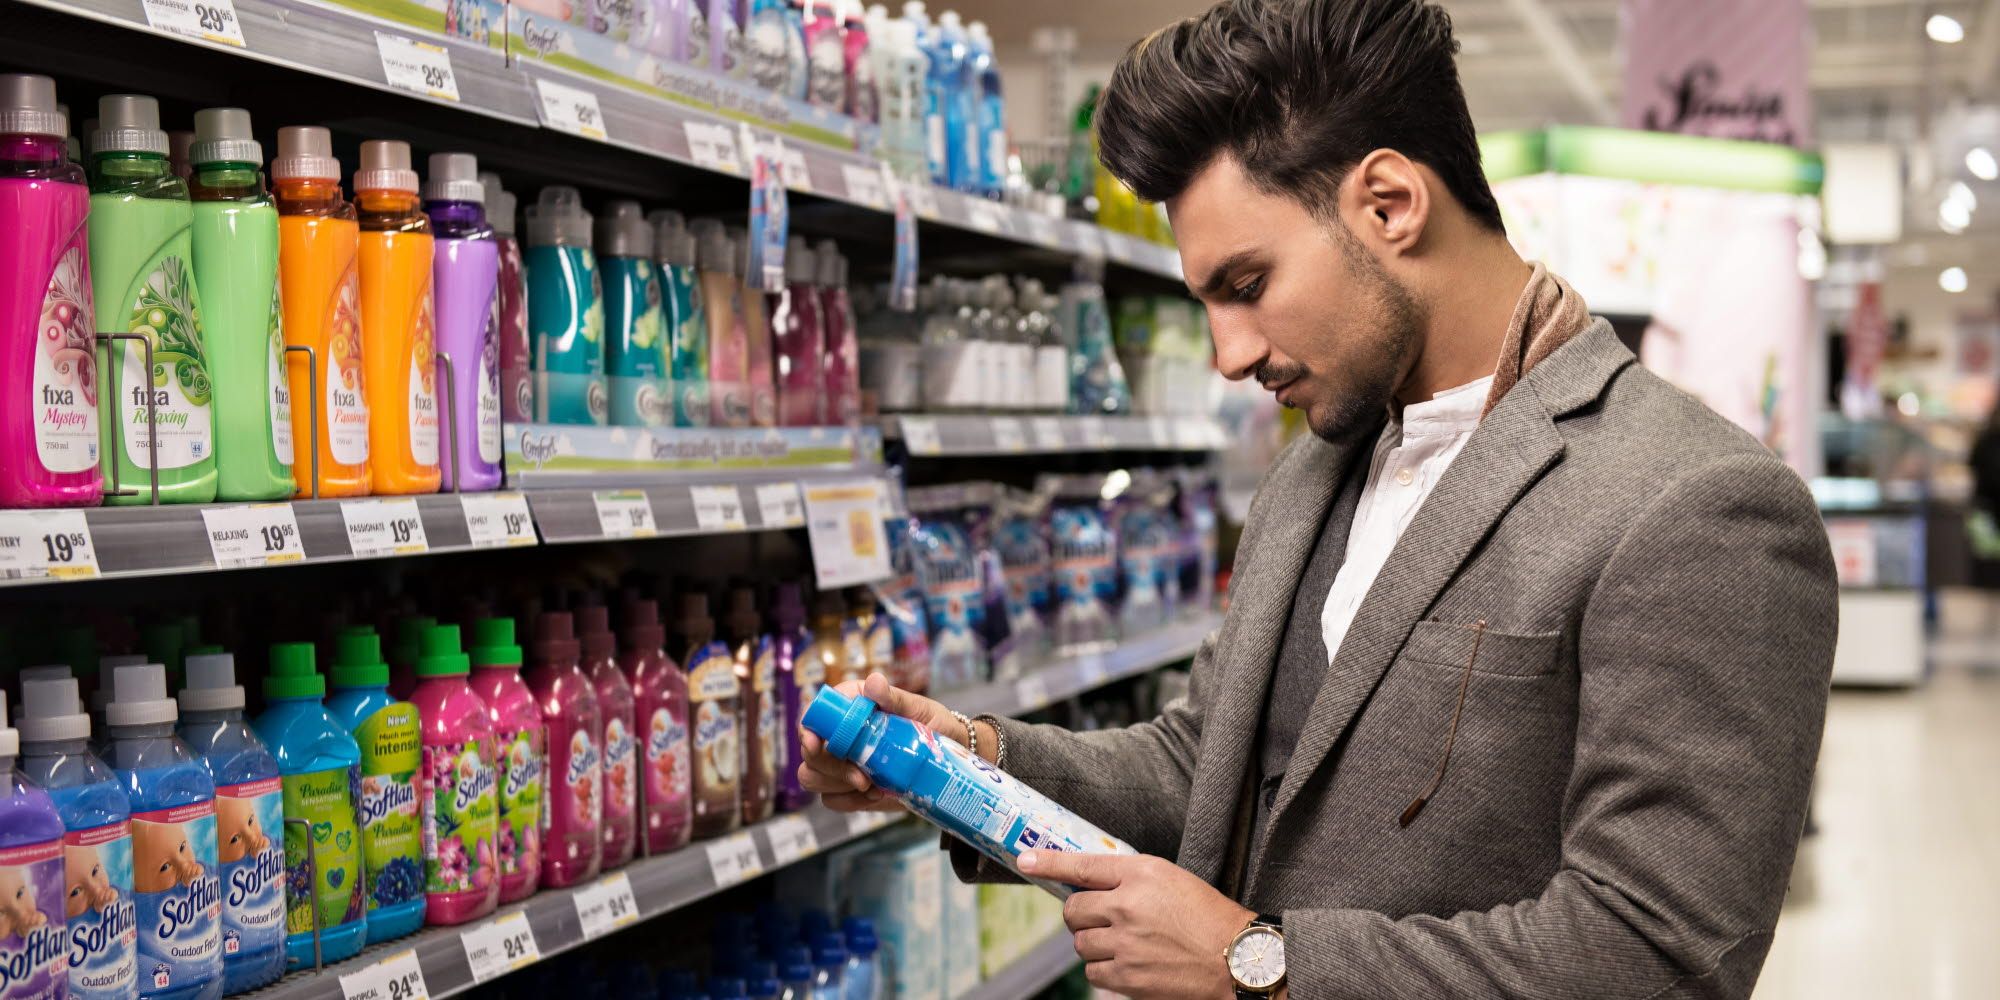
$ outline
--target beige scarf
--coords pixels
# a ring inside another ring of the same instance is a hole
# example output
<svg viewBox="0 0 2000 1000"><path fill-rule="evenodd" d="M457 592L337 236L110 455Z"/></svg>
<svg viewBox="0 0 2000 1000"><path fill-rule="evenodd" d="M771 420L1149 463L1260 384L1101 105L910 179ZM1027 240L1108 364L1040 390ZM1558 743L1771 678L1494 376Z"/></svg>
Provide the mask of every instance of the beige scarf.
<svg viewBox="0 0 2000 1000"><path fill-rule="evenodd" d="M1544 264L1537 262L1511 316L1494 373L1493 380L1481 415L1482 419L1527 372L1591 325L1592 319L1582 298L1568 283L1548 270Z"/></svg>

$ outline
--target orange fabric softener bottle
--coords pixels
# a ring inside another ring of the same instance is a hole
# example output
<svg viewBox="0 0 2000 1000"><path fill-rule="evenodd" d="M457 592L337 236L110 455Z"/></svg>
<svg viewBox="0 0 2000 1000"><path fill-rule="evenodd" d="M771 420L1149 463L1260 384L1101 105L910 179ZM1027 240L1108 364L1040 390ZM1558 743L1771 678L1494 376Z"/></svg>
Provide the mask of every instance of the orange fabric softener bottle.
<svg viewBox="0 0 2000 1000"><path fill-rule="evenodd" d="M280 252L279 269L284 335L287 346L309 346L317 363L317 392L311 380L312 366L304 354L289 351L285 358L293 404L294 478L301 496L313 495L316 450L319 494L328 498L366 495L370 489L369 416L362 369L357 252L359 233L355 206L342 197L339 163L333 156L329 130L318 127L289 127L278 130L278 152L270 171L279 214ZM317 434L311 425L316 412Z"/></svg>
<svg viewBox="0 0 2000 1000"><path fill-rule="evenodd" d="M373 492L379 495L430 493L438 491L442 408L435 350L432 277L434 245L429 219L423 208L407 142L370 140L361 146L361 167L353 176L360 223L361 345L368 395Z"/></svg>

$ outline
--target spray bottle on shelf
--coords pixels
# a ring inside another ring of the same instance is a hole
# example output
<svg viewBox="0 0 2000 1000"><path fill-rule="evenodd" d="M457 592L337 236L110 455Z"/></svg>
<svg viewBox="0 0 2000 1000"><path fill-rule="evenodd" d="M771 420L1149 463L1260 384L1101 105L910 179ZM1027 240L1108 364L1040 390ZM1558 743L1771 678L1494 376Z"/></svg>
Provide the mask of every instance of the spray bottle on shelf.
<svg viewBox="0 0 2000 1000"><path fill-rule="evenodd" d="M411 698L421 722L424 781L420 788L424 826L427 924L453 926L490 914L497 904L500 885L496 855L497 827L496 765L493 726L488 708L467 683L471 662L462 650L458 626L438 625L424 631L417 666L418 684Z"/></svg>
<svg viewBox="0 0 2000 1000"><path fill-rule="evenodd" d="M141 335L152 344L153 368L147 371L143 349L123 340L110 345L104 382L114 418L100 424L106 480L116 480L124 496L105 496L109 504L149 504L156 442L160 501L201 503L214 500L216 485L211 377L200 317L200 298L193 273L191 235L193 215L186 182L171 172L156 99L136 95L110 95L99 99L99 129L93 139L92 195L89 219L92 293L100 329Z"/></svg>
<svg viewBox="0 0 2000 1000"><path fill-rule="evenodd" d="M77 683L63 666L29 668L23 672L19 718L20 774L36 787L47 791L63 824L55 895L60 899L63 886L75 886L74 895L59 912L77 911L55 927L68 951L68 995L77 1000L127 1000L138 988L137 937L134 904L133 842L130 831L130 801L121 781L89 748L90 720L79 708ZM276 966L264 983L283 975L282 950L267 945L261 958L276 954ZM8 969L27 969L32 963L12 954ZM8 843L10 854L20 849ZM281 891L281 881L270 882Z"/></svg>
<svg viewBox="0 0 2000 1000"><path fill-rule="evenodd" d="M601 727L595 686L579 666L580 650L570 612L545 612L540 615L531 649L532 667L528 680L539 706L546 732L547 761L542 828L543 858L542 887L559 888L586 881L599 873L602 855L602 767L597 735Z"/></svg>
<svg viewBox="0 0 2000 1000"><path fill-rule="evenodd" d="M521 675L523 651L515 641L515 621L510 618L485 618L475 621L468 652L473 668L471 686L490 711L499 758L497 852L500 875L500 904L512 903L531 895L539 885L541 865L541 819L544 778L543 724L539 706Z"/></svg>
<svg viewBox="0 0 2000 1000"><path fill-rule="evenodd" d="M279 283L279 216L261 175L262 149L252 136L249 112L231 107L198 110L189 156L194 171L190 190L193 203L192 251L195 282L202 290L203 330L210 366L216 426L217 499L226 501L271 500L288 497L296 490L291 467L294 451L291 395L283 363L283 334Z"/></svg>
<svg viewBox="0 0 2000 1000"><path fill-rule="evenodd" d="M425 208L434 232L433 284L436 307L436 346L439 354L451 360L448 368L441 358L434 365L436 379L450 388L438 402L450 409L449 439L440 456L441 486L464 491L492 490L501 483L502 407L497 297L500 274L500 244L485 215L486 188L478 179L476 157L463 153L432 154L425 189Z"/></svg>
<svg viewBox="0 0 2000 1000"><path fill-rule="evenodd" d="M604 368L604 316L601 281L593 248L592 217L581 205L581 196L574 187L553 186L542 189L536 204L527 208L528 321L534 353L536 420L547 423L606 425L608 413Z"/></svg>
<svg viewBox="0 0 2000 1000"><path fill-rule="evenodd" d="M11 152L0 164L0 371L0 398L7 400L0 412L0 508L98 505L102 498L96 335L86 223L92 196L82 167L66 159L67 113L56 103L54 81L42 75L0 74L0 140Z"/></svg>
<svg viewBox="0 0 2000 1000"><path fill-rule="evenodd" d="M621 426L656 426L672 423L671 398L667 385L671 365L662 320L661 288L654 261L655 228L647 222L637 201L614 201L596 223L595 244L603 277L606 335L605 344L610 424Z"/></svg>
<svg viewBox="0 0 2000 1000"><path fill-rule="evenodd" d="M637 769L633 694L616 660L616 639L610 629L608 609L601 605L589 605L574 611L581 645L582 667L595 687L601 724L599 739L603 763L602 868L620 867L632 859L636 843Z"/></svg>
<svg viewBox="0 0 2000 1000"><path fill-rule="evenodd" d="M409 145L401 141L377 140L362 143L360 168L353 177L361 232L359 253L362 353L368 399L373 494L431 493L438 490L441 411L437 381L433 279L434 238L419 197L419 180L411 164Z"/></svg>
<svg viewBox="0 0 2000 1000"><path fill-rule="evenodd" d="M495 233L498 261L498 279L493 319L498 344L502 422L526 422L535 419L535 400L531 373L533 353L528 331L525 270L517 230L516 196L502 189L498 175L483 172L478 176L485 191L485 215Z"/></svg>
<svg viewBox="0 0 2000 1000"><path fill-rule="evenodd" d="M286 825L285 787L277 760L244 718L245 692L237 682L234 657L226 653L196 653L185 658L186 682L179 693L180 736L203 761L216 785L219 873L224 886L222 925L225 994L234 994L274 982L283 975L287 965L286 835L300 836ZM344 789L348 775L338 775ZM351 828L351 811L344 814ZM296 864L305 871L303 857Z"/></svg>
<svg viewBox="0 0 2000 1000"><path fill-rule="evenodd" d="M0 942L0 961L10 973L3 995L10 1000L63 997L66 993L65 821L47 792L26 780L14 765L20 748L17 732L6 724L6 694L0 691L0 794L0 877L7 881L18 904L42 917L41 922L25 921Z"/></svg>
<svg viewBox="0 0 2000 1000"><path fill-rule="evenodd" d="M620 664L632 689L638 737L643 740L642 825L647 854L661 854L684 846L690 837L691 809L687 677L665 651L665 632L655 600L634 600L625 606L622 616Z"/></svg>
<svg viewBox="0 0 2000 1000"><path fill-rule="evenodd" d="M319 127L285 127L278 131L278 155L270 166L279 214L279 270L285 344L310 349L312 357L288 352L285 363L295 417L292 472L301 496L344 497L365 495L370 491L369 416L362 369L358 252L359 232L355 207L343 198L329 131ZM317 412L316 441L312 420Z"/></svg>
<svg viewBox="0 0 2000 1000"><path fill-rule="evenodd" d="M424 879L419 789L421 781L420 730L416 707L389 695L389 669L381 656L379 638L371 628L353 626L337 635L329 675L333 695L326 704L327 711L357 742L360 760L359 829L365 881L367 943L373 944L411 934L422 926L425 912Z"/></svg>
<svg viewBox="0 0 2000 1000"><path fill-rule="evenodd" d="M326 680L316 669L314 647L308 642L274 644L270 653L270 671L264 682L266 708L256 721L257 732L276 759L283 787L284 843L288 882L310 886L310 892L287 894L286 916L288 969L313 968L353 956L364 946L367 936L362 837L356 799L362 756L356 740L323 704Z"/></svg>
<svg viewBox="0 0 2000 1000"><path fill-rule="evenodd" d="M655 251L659 260L665 328L668 341L669 383L673 401L673 423L679 427L708 426L712 420L709 384L708 330L697 263L697 241L678 212L660 211L648 216L655 228Z"/></svg>
<svg viewBox="0 0 2000 1000"><path fill-rule="evenodd" d="M678 648L682 650L681 662L687 665L691 723L693 830L695 839L708 839L734 831L741 824L743 755L739 723L742 694L732 653L716 636L705 593L683 593L676 627Z"/></svg>

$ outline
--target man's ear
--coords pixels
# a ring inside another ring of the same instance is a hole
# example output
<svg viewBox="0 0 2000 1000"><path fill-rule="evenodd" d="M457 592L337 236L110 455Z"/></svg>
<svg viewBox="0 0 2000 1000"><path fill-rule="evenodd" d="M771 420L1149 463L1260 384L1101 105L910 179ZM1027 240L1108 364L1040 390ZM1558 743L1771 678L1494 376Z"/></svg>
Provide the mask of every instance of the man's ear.
<svg viewBox="0 0 2000 1000"><path fill-rule="evenodd" d="M1393 149L1378 149L1369 153L1353 168L1341 186L1340 211L1351 232L1383 258L1410 253L1417 245L1427 224L1431 205L1427 180L1414 162Z"/></svg>

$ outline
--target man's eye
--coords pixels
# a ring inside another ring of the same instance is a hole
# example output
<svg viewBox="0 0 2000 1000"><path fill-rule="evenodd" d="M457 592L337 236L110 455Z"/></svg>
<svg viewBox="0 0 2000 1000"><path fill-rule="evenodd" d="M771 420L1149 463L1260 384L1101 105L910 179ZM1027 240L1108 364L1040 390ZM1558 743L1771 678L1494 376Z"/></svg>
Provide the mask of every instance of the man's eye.
<svg viewBox="0 0 2000 1000"><path fill-rule="evenodd" d="M1238 302L1247 302L1254 301L1262 291L1264 280L1263 276L1258 277L1243 285L1236 287L1232 292L1232 300Z"/></svg>

